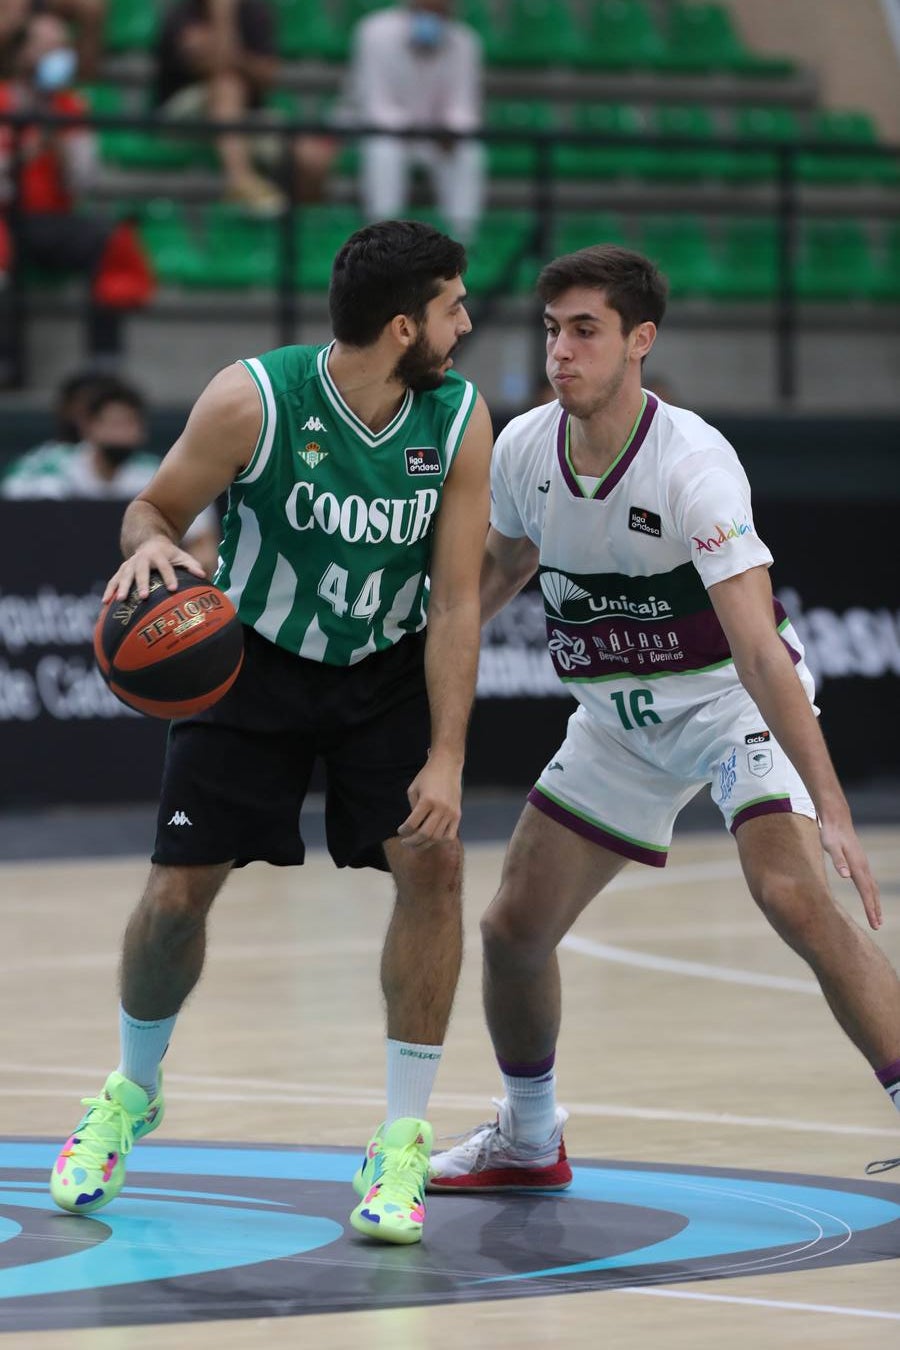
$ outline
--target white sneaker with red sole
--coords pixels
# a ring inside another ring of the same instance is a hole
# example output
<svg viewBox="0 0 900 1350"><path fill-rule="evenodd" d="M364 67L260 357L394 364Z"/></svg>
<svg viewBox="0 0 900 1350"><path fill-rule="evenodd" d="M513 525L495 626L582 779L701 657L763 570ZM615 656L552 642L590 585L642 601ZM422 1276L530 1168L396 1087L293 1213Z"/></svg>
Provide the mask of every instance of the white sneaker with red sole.
<svg viewBox="0 0 900 1350"><path fill-rule="evenodd" d="M572 1183L572 1171L568 1162L562 1131L569 1114L559 1106L556 1111L556 1127L547 1141L538 1145L522 1143L511 1137L511 1115L506 1099L495 1102L499 1112L495 1122L479 1126L453 1148L432 1157L427 1188L430 1192L492 1192L512 1190L543 1190L562 1191Z"/></svg>

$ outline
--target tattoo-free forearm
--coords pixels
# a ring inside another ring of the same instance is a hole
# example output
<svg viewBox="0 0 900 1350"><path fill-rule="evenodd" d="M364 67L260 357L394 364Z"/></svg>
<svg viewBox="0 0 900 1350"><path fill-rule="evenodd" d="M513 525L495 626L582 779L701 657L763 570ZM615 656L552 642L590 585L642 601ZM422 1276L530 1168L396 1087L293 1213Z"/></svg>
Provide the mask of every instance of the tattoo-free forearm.
<svg viewBox="0 0 900 1350"><path fill-rule="evenodd" d="M463 764L466 734L476 686L480 635L480 609L476 598L447 608L433 607L429 610L425 655L425 670L431 717L431 751L445 754Z"/></svg>
<svg viewBox="0 0 900 1350"><path fill-rule="evenodd" d="M163 535L177 545L181 537L178 528L170 521L152 504L145 500L138 498L130 503L124 514L120 537L122 556L129 559L144 543Z"/></svg>

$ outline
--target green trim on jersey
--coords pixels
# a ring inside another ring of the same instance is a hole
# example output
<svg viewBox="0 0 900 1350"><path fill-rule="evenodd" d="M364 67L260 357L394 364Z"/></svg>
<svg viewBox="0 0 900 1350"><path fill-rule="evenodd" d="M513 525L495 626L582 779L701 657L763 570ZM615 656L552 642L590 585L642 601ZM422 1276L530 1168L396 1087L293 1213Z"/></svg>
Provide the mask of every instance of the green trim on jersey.
<svg viewBox="0 0 900 1350"><path fill-rule="evenodd" d="M631 445L643 417L647 402L646 392L642 391L642 402L637 416L626 440L620 451L613 461L599 478L587 475L579 475L572 462L570 448L571 418L567 419L565 431L565 455L567 463L583 497L587 499L593 499L599 491L605 481L628 450ZM589 492L585 490L583 478L590 478L594 485Z"/></svg>
<svg viewBox="0 0 900 1350"><path fill-rule="evenodd" d="M381 432L373 433L346 404L328 370L329 347L291 346L242 361L261 398L262 421L253 454L230 486L216 579L236 605L241 620L272 641L308 659L345 667L425 626L432 539L444 483L463 437L476 399L475 387L452 370L438 389L422 393L407 391L394 418Z"/></svg>

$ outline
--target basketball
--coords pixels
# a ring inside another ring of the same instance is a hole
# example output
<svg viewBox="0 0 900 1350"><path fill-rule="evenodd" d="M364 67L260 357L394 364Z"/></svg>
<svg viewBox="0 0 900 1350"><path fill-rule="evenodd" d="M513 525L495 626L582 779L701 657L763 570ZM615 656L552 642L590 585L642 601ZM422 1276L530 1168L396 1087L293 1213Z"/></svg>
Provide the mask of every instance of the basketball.
<svg viewBox="0 0 900 1350"><path fill-rule="evenodd" d="M153 717L169 719L193 715L214 705L234 683L243 662L243 638L241 625L232 601L212 583L201 581L185 569L176 567L177 589L169 592L158 572L151 573L149 595L142 600L135 586L125 600L112 599L103 606L94 629L94 653L100 671L112 694L132 709Z"/></svg>

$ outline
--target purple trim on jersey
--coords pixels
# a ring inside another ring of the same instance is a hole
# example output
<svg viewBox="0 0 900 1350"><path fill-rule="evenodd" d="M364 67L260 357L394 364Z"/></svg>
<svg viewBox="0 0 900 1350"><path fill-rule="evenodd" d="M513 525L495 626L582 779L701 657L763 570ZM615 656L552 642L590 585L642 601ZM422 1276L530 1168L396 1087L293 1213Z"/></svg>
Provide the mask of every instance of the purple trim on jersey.
<svg viewBox="0 0 900 1350"><path fill-rule="evenodd" d="M779 627L789 618L783 606L778 598L773 596L773 604L776 626ZM782 642L790 656L793 664L796 666L801 662L801 654L792 647L782 634L779 634Z"/></svg>
<svg viewBox="0 0 900 1350"><path fill-rule="evenodd" d="M662 674L694 672L730 662L731 652L715 611L710 608L694 614L678 618L642 621L620 614L588 624L575 624L547 616L546 623L549 649L556 673L564 681L585 681L600 677L645 678Z"/></svg>
<svg viewBox="0 0 900 1350"><path fill-rule="evenodd" d="M736 813L729 827L732 834L736 833L737 829L748 820L769 814L792 813L792 805L789 797L772 797L772 798L754 803L744 808Z"/></svg>
<svg viewBox="0 0 900 1350"><path fill-rule="evenodd" d="M658 407L658 401L654 395L648 392L644 409L631 441L627 449L601 482L593 497L585 500L605 500L628 470L647 436L654 415ZM560 469L566 485L573 496L585 499L577 478L571 468L566 452L566 435L569 417L564 410L558 422L557 437L557 455Z"/></svg>
<svg viewBox="0 0 900 1350"><path fill-rule="evenodd" d="M568 414L563 409L558 423L557 436L557 455L560 469L564 480L571 494L579 498L583 496L579 483L572 471L566 453L566 435L568 423Z"/></svg>
<svg viewBox="0 0 900 1350"><path fill-rule="evenodd" d="M900 1082L900 1059L875 1072L878 1080L886 1089Z"/></svg>
<svg viewBox="0 0 900 1350"><path fill-rule="evenodd" d="M507 1076L534 1080L547 1077L552 1073L555 1062L555 1050L543 1060L536 1063L515 1063L504 1060L497 1055L497 1062L501 1072Z"/></svg>
<svg viewBox="0 0 900 1350"><path fill-rule="evenodd" d="M628 859L656 867L665 867L667 859L667 851L644 848L587 821L548 798L535 786L526 798L533 806L558 823L592 842Z"/></svg>

